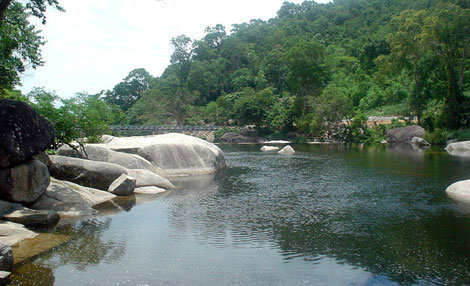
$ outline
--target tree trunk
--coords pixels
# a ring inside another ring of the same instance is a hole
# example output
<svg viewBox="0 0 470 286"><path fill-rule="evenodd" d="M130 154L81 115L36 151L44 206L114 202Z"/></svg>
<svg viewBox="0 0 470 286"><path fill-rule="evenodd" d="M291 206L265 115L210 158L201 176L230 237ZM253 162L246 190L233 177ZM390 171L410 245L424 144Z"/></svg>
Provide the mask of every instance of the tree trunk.
<svg viewBox="0 0 470 286"><path fill-rule="evenodd" d="M4 14L9 5L11 4L12 0L0 0L0 26L2 22L4 17Z"/></svg>
<svg viewBox="0 0 470 286"><path fill-rule="evenodd" d="M468 42L463 46L462 51L462 59L459 72L459 87L461 91L462 93L464 89L464 75L465 65L467 54L466 55L467 51Z"/></svg>

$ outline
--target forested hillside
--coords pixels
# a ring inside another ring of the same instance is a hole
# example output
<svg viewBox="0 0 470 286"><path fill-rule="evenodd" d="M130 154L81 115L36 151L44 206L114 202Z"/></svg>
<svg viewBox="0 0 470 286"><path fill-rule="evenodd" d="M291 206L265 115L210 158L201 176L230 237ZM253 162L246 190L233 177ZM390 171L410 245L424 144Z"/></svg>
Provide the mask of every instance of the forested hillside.
<svg viewBox="0 0 470 286"><path fill-rule="evenodd" d="M207 28L203 39L191 39L183 35L175 36L171 41L173 48L171 63L159 77L154 77L143 69L136 69L112 90L97 95L107 103L119 106L126 115L117 117L126 124L190 124L253 125L266 134L285 134L292 131L306 137L319 138L328 135L351 141L373 141L379 138L381 131L368 130L365 121L370 115L397 115L410 120L414 119L430 132L454 130L470 126L470 48L470 1L466 0L336 0L332 4L318 4L313 1L305 1L301 5L285 2L275 17L267 21L253 20L248 23L236 24L230 29L220 25Z"/></svg>

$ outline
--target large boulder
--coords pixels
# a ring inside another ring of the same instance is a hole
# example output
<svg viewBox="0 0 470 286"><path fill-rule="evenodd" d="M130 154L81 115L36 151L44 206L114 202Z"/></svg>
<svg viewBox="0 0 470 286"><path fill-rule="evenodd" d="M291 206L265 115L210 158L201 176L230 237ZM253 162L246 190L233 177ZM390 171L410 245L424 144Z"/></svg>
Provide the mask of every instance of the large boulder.
<svg viewBox="0 0 470 286"><path fill-rule="evenodd" d="M30 158L35 155L40 153L52 145L54 138L54 130L47 120L45 119L24 102L0 99L0 169L11 167Z"/></svg>
<svg viewBox="0 0 470 286"><path fill-rule="evenodd" d="M132 194L133 194L136 184L136 179L129 176L125 174L122 174L122 175L112 182L108 189L108 192L118 196L128 196Z"/></svg>
<svg viewBox="0 0 470 286"><path fill-rule="evenodd" d="M112 182L123 174L127 174L126 169L116 164L88 160L70 157L55 155L49 156L52 163L50 167L51 175L57 179L73 182L83 186L94 188L106 191Z"/></svg>
<svg viewBox="0 0 470 286"><path fill-rule="evenodd" d="M87 144L82 148L78 147L75 149L69 146L65 145L58 149L57 155L73 157L95 161L98 161L116 164L128 169L145 169L153 172L157 170L157 168L147 160L138 155L115 151L108 148L104 146L96 144Z"/></svg>
<svg viewBox="0 0 470 286"><path fill-rule="evenodd" d="M41 196L48 186L50 181L50 175L47 166L37 160L31 160L11 168L0 170L0 196L5 199L13 202L26 203L31 203L38 199Z"/></svg>
<svg viewBox="0 0 470 286"><path fill-rule="evenodd" d="M0 243L0 271L8 271L12 269L14 260L13 259L13 252L11 246L7 245L3 243Z"/></svg>
<svg viewBox="0 0 470 286"><path fill-rule="evenodd" d="M0 221L0 243L2 243L11 246L22 240L36 237L37 235L36 233L27 229L21 224L10 222L4 221Z"/></svg>
<svg viewBox="0 0 470 286"><path fill-rule="evenodd" d="M82 186L69 182L56 180L54 178L46 191L31 207L32 209L41 210L54 210L62 217L72 217L86 215L91 215L95 213L92 207L101 203L111 200L116 197L116 196L108 192Z"/></svg>
<svg viewBox="0 0 470 286"><path fill-rule="evenodd" d="M387 138L388 143L403 143L410 144L413 137L418 137L422 138L425 132L424 128L421 127L416 125L412 125L414 126L409 126L397 128L390 129L387 133Z"/></svg>
<svg viewBox="0 0 470 286"><path fill-rule="evenodd" d="M219 142L223 143L236 144L256 144L265 143L267 140L264 138L257 136L243 134L239 133L232 132L228 132L226 133L220 137Z"/></svg>
<svg viewBox="0 0 470 286"><path fill-rule="evenodd" d="M453 184L449 186L446 190L447 195L453 199L458 201L462 201L468 203L470 203L470 180L463 180L465 181L460 181Z"/></svg>
<svg viewBox="0 0 470 286"><path fill-rule="evenodd" d="M225 159L222 151L215 145L204 140L191 136L175 133L161 135L126 137L116 137L104 145L114 150L126 152L134 152L151 162L158 167L157 172L162 175L184 175L213 173L226 167Z"/></svg>
<svg viewBox="0 0 470 286"><path fill-rule="evenodd" d="M155 186L161 188L167 189L171 189L175 186L168 180L154 173L147 170L133 169L128 169L127 172L128 175L136 179L136 188L150 186Z"/></svg>
<svg viewBox="0 0 470 286"><path fill-rule="evenodd" d="M449 144L446 148L446 150L449 154L459 156L470 157L470 141L461 141L463 142L458 142Z"/></svg>

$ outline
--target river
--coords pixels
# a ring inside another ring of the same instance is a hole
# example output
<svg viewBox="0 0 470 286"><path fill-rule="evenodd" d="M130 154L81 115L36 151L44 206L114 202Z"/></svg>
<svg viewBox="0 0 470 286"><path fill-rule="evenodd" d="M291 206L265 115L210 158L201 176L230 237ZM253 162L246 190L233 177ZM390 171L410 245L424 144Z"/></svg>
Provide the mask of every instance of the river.
<svg viewBox="0 0 470 286"><path fill-rule="evenodd" d="M230 168L215 175L175 180L176 189L160 196L142 196L117 202L125 210L118 212L103 207L104 215L60 226L51 232L73 234L73 240L19 268L13 276L13 284L56 285L377 285L459 285L470 283L470 206L453 201L444 194L446 187L457 180L470 179L470 158L452 157L442 149L414 151L407 146L355 145L292 145L298 152L293 156L282 156L275 153L262 153L257 145L221 145Z"/></svg>

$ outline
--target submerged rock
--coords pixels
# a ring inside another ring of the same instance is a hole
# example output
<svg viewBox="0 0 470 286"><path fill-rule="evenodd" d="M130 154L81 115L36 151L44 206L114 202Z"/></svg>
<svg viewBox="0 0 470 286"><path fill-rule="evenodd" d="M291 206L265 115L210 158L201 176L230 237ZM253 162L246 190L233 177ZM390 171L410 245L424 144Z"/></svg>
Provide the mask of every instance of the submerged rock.
<svg viewBox="0 0 470 286"><path fill-rule="evenodd" d="M16 166L12 168L0 170L0 196L3 198L13 202L26 203L31 203L38 199L44 192L48 186L50 181L50 175L47 166L37 160L31 160Z"/></svg>
<svg viewBox="0 0 470 286"><path fill-rule="evenodd" d="M137 188L134 190L134 194L147 195L154 195L166 192L168 190L153 186L148 186L146 187L141 187Z"/></svg>
<svg viewBox="0 0 470 286"><path fill-rule="evenodd" d="M36 155L47 149L53 143L54 137L54 130L47 120L40 116L37 112L24 102L0 99L0 169L11 167Z"/></svg>
<svg viewBox="0 0 470 286"><path fill-rule="evenodd" d="M413 137L418 137L422 138L425 132L424 128L421 127L416 125L412 125L414 126L407 126L398 128L394 128L388 131L387 133L388 143L403 143L410 144Z"/></svg>
<svg viewBox="0 0 470 286"><path fill-rule="evenodd" d="M446 190L447 195L453 199L459 201L463 201L467 203L470 203L470 180L463 180L465 181L460 181L453 184L449 186Z"/></svg>
<svg viewBox="0 0 470 286"><path fill-rule="evenodd" d="M93 161L82 159L56 155L50 156L50 157L52 164L50 168L51 175L57 179L69 181L84 186L107 191L112 182L123 174L127 174L126 169L121 166L115 164L102 162Z"/></svg>
<svg viewBox="0 0 470 286"><path fill-rule="evenodd" d="M262 148L261 146L261 151L266 152L272 152L279 151L280 148L275 146L263 146Z"/></svg>
<svg viewBox="0 0 470 286"><path fill-rule="evenodd" d="M282 150L281 149L278 153L282 155L291 155L295 154L295 150L289 145L285 146Z"/></svg>

